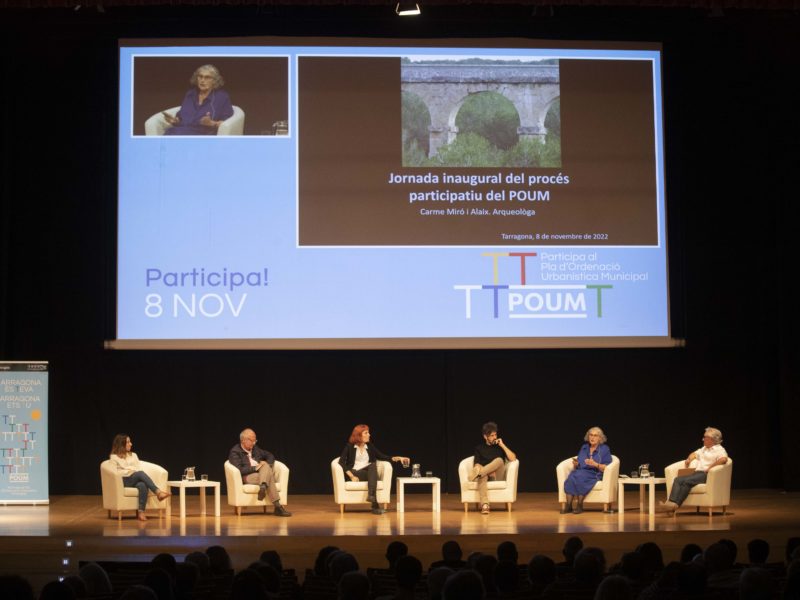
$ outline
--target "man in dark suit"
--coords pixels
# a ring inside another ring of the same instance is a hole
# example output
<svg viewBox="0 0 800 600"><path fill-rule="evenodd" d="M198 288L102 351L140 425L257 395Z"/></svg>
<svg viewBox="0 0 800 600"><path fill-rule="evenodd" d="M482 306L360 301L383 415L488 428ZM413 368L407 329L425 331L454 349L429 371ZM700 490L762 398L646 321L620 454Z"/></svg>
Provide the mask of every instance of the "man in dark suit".
<svg viewBox="0 0 800 600"><path fill-rule="evenodd" d="M243 430L240 434L240 443L231 448L228 459L230 463L239 469L244 483L259 485L258 499L263 500L267 495L275 507L274 515L278 516L287 517L292 515L280 503L279 494L276 488L273 467L275 460L274 455L267 451L263 450L256 445L257 440L255 432L249 428Z"/></svg>

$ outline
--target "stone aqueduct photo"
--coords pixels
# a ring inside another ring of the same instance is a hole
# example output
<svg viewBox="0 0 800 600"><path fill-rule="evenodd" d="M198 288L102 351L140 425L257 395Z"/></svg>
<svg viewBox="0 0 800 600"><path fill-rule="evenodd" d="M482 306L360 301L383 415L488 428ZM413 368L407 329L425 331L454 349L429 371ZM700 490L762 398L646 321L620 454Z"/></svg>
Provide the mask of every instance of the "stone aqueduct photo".
<svg viewBox="0 0 800 600"><path fill-rule="evenodd" d="M560 77L558 59L526 60L504 60L488 58L468 58L455 60L451 57L402 57L401 65L403 167L443 166L458 167L561 167Z"/></svg>

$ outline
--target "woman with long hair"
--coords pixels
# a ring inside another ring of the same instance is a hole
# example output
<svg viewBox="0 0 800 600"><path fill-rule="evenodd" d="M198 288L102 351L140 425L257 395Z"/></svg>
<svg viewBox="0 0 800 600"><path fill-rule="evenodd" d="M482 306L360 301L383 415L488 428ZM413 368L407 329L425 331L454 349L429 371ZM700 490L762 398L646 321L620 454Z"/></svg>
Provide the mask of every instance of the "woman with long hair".
<svg viewBox="0 0 800 600"><path fill-rule="evenodd" d="M117 473L122 476L123 487L136 487L139 493L138 500L137 520L146 521L145 510L148 495L148 491L153 492L160 501L170 496L169 491L160 490L146 473L142 470L137 454L131 451L132 442L128 434L119 434L113 439L110 459L117 469Z"/></svg>

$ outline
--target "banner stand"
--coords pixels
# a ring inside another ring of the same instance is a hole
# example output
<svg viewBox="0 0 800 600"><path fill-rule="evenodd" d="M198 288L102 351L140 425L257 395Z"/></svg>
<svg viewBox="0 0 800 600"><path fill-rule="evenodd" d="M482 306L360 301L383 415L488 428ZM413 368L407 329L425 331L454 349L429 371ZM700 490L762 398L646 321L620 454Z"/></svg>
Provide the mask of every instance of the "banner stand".
<svg viewBox="0 0 800 600"><path fill-rule="evenodd" d="M44 361L0 361L0 505L38 505L49 504L48 419L49 363Z"/></svg>

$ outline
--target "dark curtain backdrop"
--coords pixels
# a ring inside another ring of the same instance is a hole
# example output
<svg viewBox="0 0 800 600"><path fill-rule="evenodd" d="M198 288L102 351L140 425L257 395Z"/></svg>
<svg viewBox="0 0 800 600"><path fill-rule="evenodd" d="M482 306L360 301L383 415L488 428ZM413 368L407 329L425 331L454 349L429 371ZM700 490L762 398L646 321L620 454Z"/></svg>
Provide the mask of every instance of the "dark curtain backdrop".
<svg viewBox="0 0 800 600"><path fill-rule="evenodd" d="M0 218L0 359L51 361L50 428L52 494L99 493L98 466L117 432L129 433L141 458L163 464L174 477L190 464L217 480L223 478L222 463L243 426L255 427L261 443L292 467L292 493L328 493L331 489L329 465L355 423L369 422L379 448L407 455L444 478L447 491L457 491L456 465L480 440L479 427L488 418L499 422L502 436L521 458L520 491L555 490L555 463L575 452L587 427L600 424L626 472L647 461L658 470L699 446L704 426L720 426L735 462L734 486L798 489L800 474L794 448L800 401L798 378L797 216L798 106L794 80L800 72L800 17L792 13L729 10L712 19L706 9L558 7L553 16L532 16L530 6L438 6L428 8L420 19L399 19L385 6L188 7L24 10L0 9L2 40L2 201ZM685 348L652 350L328 352L193 352L105 351L102 341L114 336L117 38L173 36L253 35L490 36L663 41L668 211L673 329L686 340Z"/></svg>

